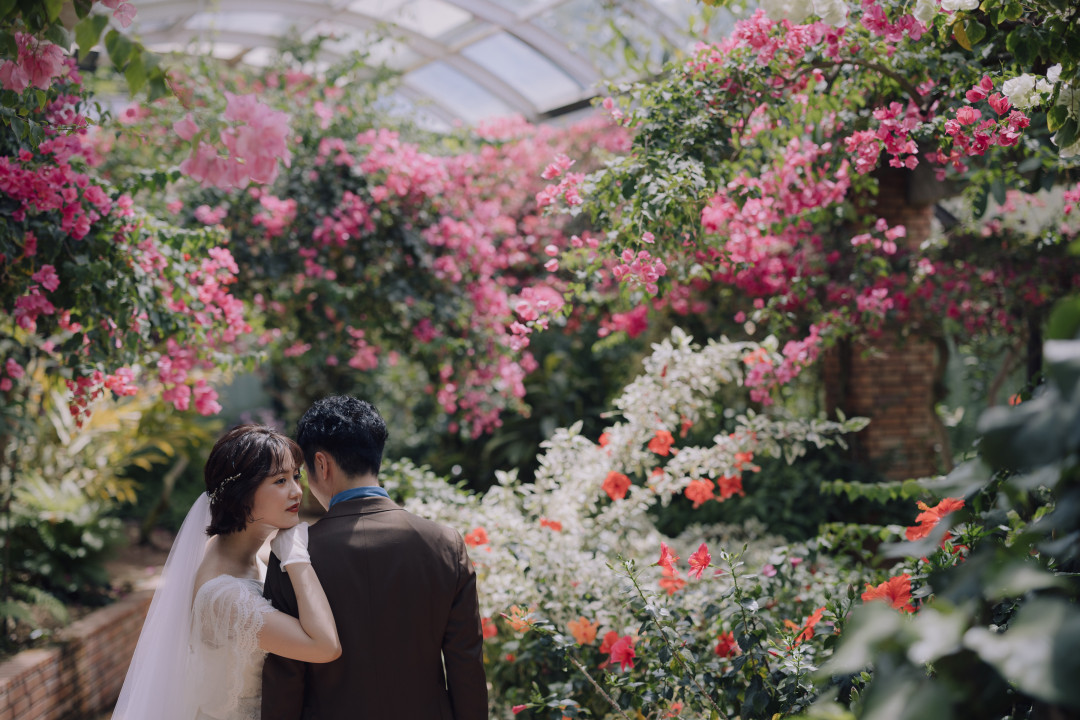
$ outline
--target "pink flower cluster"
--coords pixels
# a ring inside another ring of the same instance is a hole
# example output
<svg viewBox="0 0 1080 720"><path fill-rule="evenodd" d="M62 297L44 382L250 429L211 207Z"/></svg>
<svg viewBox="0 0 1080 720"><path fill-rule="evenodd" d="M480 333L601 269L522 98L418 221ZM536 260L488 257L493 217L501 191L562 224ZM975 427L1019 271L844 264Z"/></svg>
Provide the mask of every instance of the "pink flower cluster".
<svg viewBox="0 0 1080 720"><path fill-rule="evenodd" d="M904 13L895 23L890 21L884 9L878 0L862 0L863 13L861 20L862 24L873 33L884 38L889 43L898 43L904 40L905 34L913 41L919 41L928 28L912 15Z"/></svg>
<svg viewBox="0 0 1080 720"><path fill-rule="evenodd" d="M583 204L583 199L580 193L579 187L585 176L581 173L567 173L560 182L549 185L536 194L535 200L539 208L544 208L555 203L560 197L571 207Z"/></svg>
<svg viewBox="0 0 1080 720"><path fill-rule="evenodd" d="M217 400L219 394L202 378L197 378L192 386L187 383L191 373L198 365L206 365L205 361L200 363L197 352L194 348L182 345L170 338L167 342L166 351L158 361L158 379L165 388L162 394L162 399L173 404L178 411L188 410L194 397L197 412L203 415L214 415L221 411L221 407Z"/></svg>
<svg viewBox="0 0 1080 720"><path fill-rule="evenodd" d="M856 154L855 170L860 174L866 174L876 167L882 146L891 157L889 163L891 167L914 169L918 164L918 146L910 137L910 133L921 123L921 113L913 101L909 101L906 108L898 102L891 103L886 107L873 110L873 117L880 122L876 130L857 131L844 140L846 150Z"/></svg>
<svg viewBox="0 0 1080 720"><path fill-rule="evenodd" d="M658 284L659 278L667 274L667 267L660 259L652 256L648 251L642 250L635 255L631 249L625 249L620 256L621 263L614 266L612 272L616 280L633 285L640 285L649 293L655 296L659 291Z"/></svg>
<svg viewBox="0 0 1080 720"><path fill-rule="evenodd" d="M282 200L271 195L262 193L255 188L251 189L258 198L263 211L254 215L252 222L256 225L264 227L267 239L281 236L295 219L297 211L297 203L295 199Z"/></svg>
<svg viewBox="0 0 1080 720"><path fill-rule="evenodd" d="M181 172L198 181L205 187L211 186L225 189L246 187L250 182L269 184L277 177L279 160L290 167L291 154L286 143L290 133L288 115L261 103L254 94L236 95L226 91L227 106L222 116L227 123L234 123L221 130L219 138L229 155L222 156L216 147L201 139L190 156L180 164ZM192 141L200 130L190 114L175 124L173 129L182 140Z"/></svg>
<svg viewBox="0 0 1080 720"><path fill-rule="evenodd" d="M959 173L967 170L964 158L983 155L994 146L1010 147L1018 144L1023 132L1030 124L1030 120L1022 111L1012 108L1007 98L1000 93L989 93L993 88L993 81L986 75L979 82L965 93L965 99L970 103L957 109L954 116L944 121L944 134L952 139L949 153L942 149L937 152L935 159L942 167L938 171L938 177L943 179L946 165L950 164ZM973 105L986 99L990 112L984 119L983 112Z"/></svg>
<svg viewBox="0 0 1080 720"><path fill-rule="evenodd" d="M511 349L517 352L530 345L528 337L535 329L548 329L550 316L560 311L565 304L562 295L549 286L537 285L523 289L513 309L519 320L510 324L509 329L511 333L509 343Z"/></svg>
<svg viewBox="0 0 1080 720"><path fill-rule="evenodd" d="M349 191L345 191L341 201L330 216L323 217L320 226L313 232L313 239L320 247L336 246L342 248L346 246L350 239L362 237L363 233L374 232L375 226L372 220L369 207L361 197Z"/></svg>
<svg viewBox="0 0 1080 720"><path fill-rule="evenodd" d="M806 216L843 201L850 186L849 166L846 160L834 169L827 160L831 146L793 139L777 159L774 166L754 175L748 173L735 177L708 202L701 215L703 231L725 238L721 249L701 251L699 260L716 267L715 279L733 285L753 297L770 297L784 294L789 287L791 277L821 272L810 267L807 254L807 237L813 229Z"/></svg>
<svg viewBox="0 0 1080 720"><path fill-rule="evenodd" d="M36 153L24 150L16 157L0 157L0 191L19 204L11 216L12 221L22 222L28 215L60 211L60 227L76 239L82 239L90 231L91 225L112 210L112 200L100 186L93 183L86 174L75 171L68 162L74 150L67 140L52 139L41 142Z"/></svg>
<svg viewBox="0 0 1080 720"><path fill-rule="evenodd" d="M764 405L772 404L772 390L789 383L817 360L822 348L823 338L821 334L823 326L811 325L807 337L800 340L787 341L782 350L780 363L775 364L768 355L755 356L749 361L744 383L750 390L751 399Z"/></svg>
<svg viewBox="0 0 1080 720"><path fill-rule="evenodd" d="M28 33L16 32L15 39L18 50L17 60L7 60L0 64L0 87L20 93L31 86L45 91L51 87L53 79L64 75L69 71L65 61L66 55L60 47L52 43L38 39Z"/></svg>
<svg viewBox="0 0 1080 720"><path fill-rule="evenodd" d="M136 10L132 3L121 0L100 0L104 6L114 10L113 16L120 24L124 28L128 28L131 24L136 14Z"/></svg>

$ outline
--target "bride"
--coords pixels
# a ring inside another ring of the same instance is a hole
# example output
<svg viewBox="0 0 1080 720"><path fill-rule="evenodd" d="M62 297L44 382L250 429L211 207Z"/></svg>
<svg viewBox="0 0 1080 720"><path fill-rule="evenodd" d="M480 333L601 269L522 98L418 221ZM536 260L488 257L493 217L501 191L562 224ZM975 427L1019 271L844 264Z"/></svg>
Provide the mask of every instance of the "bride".
<svg viewBox="0 0 1080 720"><path fill-rule="evenodd" d="M187 515L164 567L161 584L154 596L113 715L114 720L259 720L261 711L261 669L267 652L307 662L329 662L339 657L341 651L333 616L307 553L307 524L297 520L302 491L299 482L303 456L295 442L263 425L239 425L220 438L209 455L204 472L206 488ZM274 609L262 595L262 579L265 569L256 555L268 537L277 531L271 545L298 596L299 619Z"/></svg>

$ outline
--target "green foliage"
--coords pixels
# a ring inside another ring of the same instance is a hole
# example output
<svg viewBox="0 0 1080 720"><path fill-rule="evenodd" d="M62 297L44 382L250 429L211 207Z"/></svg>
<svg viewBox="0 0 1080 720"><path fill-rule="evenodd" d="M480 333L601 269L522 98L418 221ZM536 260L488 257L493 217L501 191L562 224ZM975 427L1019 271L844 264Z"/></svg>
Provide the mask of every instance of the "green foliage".
<svg viewBox="0 0 1080 720"><path fill-rule="evenodd" d="M103 402L80 427L69 411L63 394L54 386L30 401L41 410L34 416L22 418L19 443L9 441L5 449L6 459L0 471L0 486L9 498L9 510L3 518L5 545L0 563L11 588L0 617L20 623L34 623L35 611L44 611L63 622L63 602L95 604L107 601L112 596L104 564L122 538L115 508L118 502L134 502L137 496L155 497L164 467L208 441L213 422L196 422L145 392L117 403Z"/></svg>
<svg viewBox="0 0 1080 720"><path fill-rule="evenodd" d="M953 529L951 543L965 543L971 550L964 562L937 562L947 552L937 547L950 533L942 526L923 541L885 546L882 553L895 557L930 555L923 608L910 621L877 605L857 609L841 646L825 670L834 674L859 673L872 664L875 678L855 707L862 718L1001 718L1071 716L1080 710L1080 693L1075 682L1080 666L1073 648L1080 637L1080 542L1080 340L1053 340L1045 346L1047 384L1015 408L991 408L979 420L981 459L961 465L938 486L937 491L968 499L972 520Z"/></svg>
<svg viewBox="0 0 1080 720"><path fill-rule="evenodd" d="M71 478L56 483L41 476L32 476L23 479L14 490L10 537L12 560L12 573L19 583L34 586L64 601L100 602L106 598L109 587L104 562L120 539L120 522L107 516L109 508L105 502L88 497L85 491Z"/></svg>

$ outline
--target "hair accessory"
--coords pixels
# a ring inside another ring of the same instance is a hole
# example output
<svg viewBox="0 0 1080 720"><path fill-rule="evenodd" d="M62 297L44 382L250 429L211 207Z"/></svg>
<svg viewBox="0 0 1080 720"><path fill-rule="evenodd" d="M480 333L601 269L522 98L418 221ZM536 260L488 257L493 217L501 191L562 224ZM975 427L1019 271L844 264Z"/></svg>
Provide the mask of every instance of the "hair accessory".
<svg viewBox="0 0 1080 720"><path fill-rule="evenodd" d="M208 497L211 503L215 503L220 497L227 485L240 477L242 473L238 473L223 480Z"/></svg>

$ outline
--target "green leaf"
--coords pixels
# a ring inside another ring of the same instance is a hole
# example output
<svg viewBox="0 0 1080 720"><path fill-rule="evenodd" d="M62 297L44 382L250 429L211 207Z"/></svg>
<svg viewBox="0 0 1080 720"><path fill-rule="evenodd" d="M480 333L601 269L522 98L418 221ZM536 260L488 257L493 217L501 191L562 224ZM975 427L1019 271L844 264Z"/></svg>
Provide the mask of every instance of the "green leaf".
<svg viewBox="0 0 1080 720"><path fill-rule="evenodd" d="M135 53L129 62L125 72L125 77L127 81L130 93L134 95L141 91L147 82L146 72L140 51Z"/></svg>
<svg viewBox="0 0 1080 720"><path fill-rule="evenodd" d="M15 57L18 51L18 47L14 35L9 32L0 32L0 55L7 57Z"/></svg>
<svg viewBox="0 0 1080 720"><path fill-rule="evenodd" d="M1023 8L1021 4L1015 0L1012 0L1006 4L1002 10L1003 15L1007 20L1014 21L1020 19L1023 13Z"/></svg>
<svg viewBox="0 0 1080 720"><path fill-rule="evenodd" d="M998 177L994 179L991 185L991 192L996 202L1000 205L1004 205L1006 201L1006 189L1005 184L1002 178Z"/></svg>
<svg viewBox="0 0 1080 720"><path fill-rule="evenodd" d="M0 18L6 17L14 8L16 4L16 0L0 0Z"/></svg>
<svg viewBox="0 0 1080 720"><path fill-rule="evenodd" d="M149 88L147 93L148 99L151 102L157 99L171 95L171 91L166 81L166 76L164 72L161 68L156 68L150 73Z"/></svg>
<svg viewBox="0 0 1080 720"><path fill-rule="evenodd" d="M1053 132L1059 129L1067 120L1069 116L1068 109L1065 105L1056 105L1047 113L1047 119L1048 129Z"/></svg>
<svg viewBox="0 0 1080 720"><path fill-rule="evenodd" d="M127 63L134 48L133 43L125 36L113 28L106 34L105 43L110 59L114 66L118 68L123 68Z"/></svg>
<svg viewBox="0 0 1080 720"><path fill-rule="evenodd" d="M1051 312L1047 324L1046 338L1051 339L1073 339L1080 336L1080 296L1072 296L1058 301Z"/></svg>
<svg viewBox="0 0 1080 720"><path fill-rule="evenodd" d="M1074 118L1069 118L1062 126L1053 139L1059 150L1071 147L1080 137L1080 123Z"/></svg>
<svg viewBox="0 0 1080 720"><path fill-rule="evenodd" d="M986 662L997 669L1009 683L1037 699L1050 703L1080 706L1080 684L1075 683L1080 674L1080 655L1074 651L1080 640L1080 610L1064 600L1053 598L1039 598L1024 605L1010 623L1007 632L997 633L985 628L973 628L964 635L964 644Z"/></svg>
<svg viewBox="0 0 1080 720"><path fill-rule="evenodd" d="M76 41L78 45L80 58L86 57L94 46L98 43L102 32L109 20L107 15L100 14L87 17L78 23L75 28Z"/></svg>
<svg viewBox="0 0 1080 720"><path fill-rule="evenodd" d="M45 32L44 36L48 40L67 51L71 49L72 39L71 33L61 25L55 24L48 27Z"/></svg>
<svg viewBox="0 0 1080 720"><path fill-rule="evenodd" d="M74 5L77 17L81 20L88 16L92 8L93 0L74 0Z"/></svg>
<svg viewBox="0 0 1080 720"><path fill-rule="evenodd" d="M1021 25L1010 32L1006 39L1006 47L1015 57L1016 61L1022 65L1031 65L1038 53L1039 48L1037 40L1031 27L1027 25Z"/></svg>
<svg viewBox="0 0 1080 720"><path fill-rule="evenodd" d="M54 22L58 19L64 4L64 0L44 0L44 7L49 23Z"/></svg>
<svg viewBox="0 0 1080 720"><path fill-rule="evenodd" d="M959 22L955 22L952 27L953 36L960 45L965 49L970 51L972 47L970 40L969 40L963 23Z"/></svg>
<svg viewBox="0 0 1080 720"><path fill-rule="evenodd" d="M987 30L979 21L974 18L968 18L964 20L963 26L965 34L970 44L967 48L969 50L980 42L986 36Z"/></svg>
<svg viewBox="0 0 1080 720"><path fill-rule="evenodd" d="M16 117L12 117L10 121L10 125L15 137L21 140L27 134L27 127L25 122L22 118Z"/></svg>

